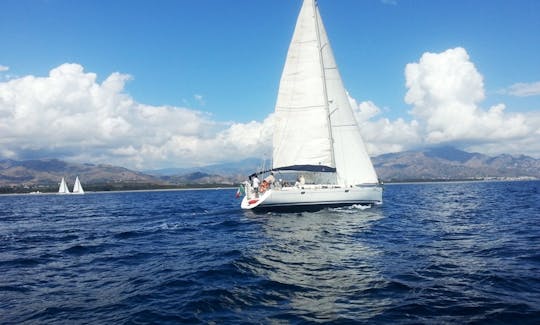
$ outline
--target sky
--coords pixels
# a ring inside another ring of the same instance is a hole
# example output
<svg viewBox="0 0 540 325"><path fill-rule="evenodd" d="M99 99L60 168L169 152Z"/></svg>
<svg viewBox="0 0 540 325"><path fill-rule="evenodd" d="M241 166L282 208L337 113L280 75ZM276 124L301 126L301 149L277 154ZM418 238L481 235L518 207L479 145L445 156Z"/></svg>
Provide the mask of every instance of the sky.
<svg viewBox="0 0 540 325"><path fill-rule="evenodd" d="M114 164L141 170L177 167L191 167L258 157L270 159L273 113L282 68L302 0L114 0L2 0L0 4L0 159L18 159L57 158L74 162ZM540 0L449 1L441 0L318 0L319 7L343 79L370 155L375 155L441 145L451 145L461 149L493 155L504 153L540 157Z"/></svg>

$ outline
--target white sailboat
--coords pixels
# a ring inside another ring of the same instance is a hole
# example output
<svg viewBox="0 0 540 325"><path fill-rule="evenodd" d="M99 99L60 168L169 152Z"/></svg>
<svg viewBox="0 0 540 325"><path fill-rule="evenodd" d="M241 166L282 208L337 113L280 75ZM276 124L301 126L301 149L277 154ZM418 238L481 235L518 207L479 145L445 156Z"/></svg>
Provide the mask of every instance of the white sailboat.
<svg viewBox="0 0 540 325"><path fill-rule="evenodd" d="M79 180L78 176L77 175L75 182L72 194L84 194L84 191L82 186Z"/></svg>
<svg viewBox="0 0 540 325"><path fill-rule="evenodd" d="M69 188L68 187L66 183L64 178L62 178L59 188L58 194L70 194Z"/></svg>
<svg viewBox="0 0 540 325"><path fill-rule="evenodd" d="M345 89L315 0L304 0L296 25L281 78L275 111L275 122L273 140L273 158L272 169L257 174L274 173L267 182L263 182L260 188L255 189L250 182L245 182L245 195L241 204L242 209L271 210L276 209L305 208L359 204L382 205L382 187L365 147ZM279 179L272 183L272 177Z"/></svg>

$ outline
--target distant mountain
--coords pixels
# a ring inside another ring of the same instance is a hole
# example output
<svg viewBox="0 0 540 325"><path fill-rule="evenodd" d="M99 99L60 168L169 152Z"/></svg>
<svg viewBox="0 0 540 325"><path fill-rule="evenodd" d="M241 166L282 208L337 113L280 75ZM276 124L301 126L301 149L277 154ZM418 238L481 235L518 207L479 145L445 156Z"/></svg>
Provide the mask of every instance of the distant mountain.
<svg viewBox="0 0 540 325"><path fill-rule="evenodd" d="M244 180L246 176L240 176L221 174L223 175L216 174L212 174L201 172L192 172L187 174L168 176L162 176L159 178L172 185L229 185L231 186L240 182Z"/></svg>
<svg viewBox="0 0 540 325"><path fill-rule="evenodd" d="M21 192L32 190L52 191L58 187L63 176L71 187L78 175L84 188L92 190L112 190L181 187L193 187L209 185L233 185L245 179L245 175L240 174L244 169L241 162L229 165L223 164L222 173L218 173L220 165L210 166L201 169L209 171L216 171L216 173L202 172L195 169L181 169L181 174L168 176L152 175L118 166L70 163L56 159L43 159L22 161L8 160L0 160L0 193Z"/></svg>
<svg viewBox="0 0 540 325"><path fill-rule="evenodd" d="M18 161L12 160L0 160L0 190L8 193L10 188L27 188L46 187L50 189L57 186L63 176L72 185L77 175L85 187L96 184L95 189L129 189L186 186L233 185L245 180L248 175L263 168L261 159L252 158L240 161L193 168L166 169L140 172L117 166L70 163L55 159ZM528 177L540 179L540 160L525 155L515 156L504 154L493 157L478 153L470 153L451 147L435 147L425 149L380 155L372 159L380 179L386 182L396 181L451 180L494 178L513 178Z"/></svg>
<svg viewBox="0 0 540 325"><path fill-rule="evenodd" d="M145 173L158 177L172 184L216 184L231 185L239 183L245 180L247 176L258 170L265 168L269 168L269 166L263 166L264 162L258 158L249 158L243 160L218 164L214 164L200 167L180 168L173 168L153 170L146 170Z"/></svg>
<svg viewBox="0 0 540 325"><path fill-rule="evenodd" d="M465 179L517 177L529 177L540 178L540 160L527 156L513 156L505 154L493 157L478 153L470 153L451 147L436 147L421 150L387 154L381 155L373 158L374 165L380 178L385 181L428 180L448 180Z"/></svg>
<svg viewBox="0 0 540 325"><path fill-rule="evenodd" d="M422 151L426 157L435 158L439 158L445 160L458 162L463 163L469 160L473 157L478 154L466 152L455 148L450 146L444 146L442 147L433 147Z"/></svg>
<svg viewBox="0 0 540 325"><path fill-rule="evenodd" d="M157 176L171 176L186 175L199 172L201 173L219 175L235 176L235 175L244 177L261 168L263 163L262 159L254 158L249 158L243 160L197 167L183 168L172 168L152 170L146 170L145 173Z"/></svg>
<svg viewBox="0 0 540 325"><path fill-rule="evenodd" d="M540 178L540 159L524 156L501 155L493 157L478 153L471 153L448 146L442 146L410 151L380 155L372 159L380 179L384 181L437 180L455 180L489 178L520 177L531 177ZM156 171L146 171L155 175L167 175L167 179L184 182L197 180L203 182L207 182L211 179L227 179L232 182L240 182L253 172L261 169L262 164L260 159L253 158L240 161L194 168L172 169Z"/></svg>
<svg viewBox="0 0 540 325"><path fill-rule="evenodd" d="M66 162L56 159L44 159L42 160L28 160L24 161L6 160L0 160L0 186L4 187L17 186L29 186L38 185L50 186L57 185L63 176L67 182L73 184L77 175L84 185L100 183L141 183L164 184L165 182L156 177L122 167L107 165L79 164Z"/></svg>

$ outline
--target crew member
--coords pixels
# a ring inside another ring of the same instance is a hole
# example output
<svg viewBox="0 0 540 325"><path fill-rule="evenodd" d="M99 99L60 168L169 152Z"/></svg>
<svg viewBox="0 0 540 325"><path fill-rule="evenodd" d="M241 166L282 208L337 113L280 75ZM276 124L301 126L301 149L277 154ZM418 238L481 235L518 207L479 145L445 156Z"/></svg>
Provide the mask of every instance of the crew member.
<svg viewBox="0 0 540 325"><path fill-rule="evenodd" d="M274 172L271 172L269 176L268 176L264 179L269 185L273 185L275 181Z"/></svg>
<svg viewBox="0 0 540 325"><path fill-rule="evenodd" d="M260 181L257 176L258 175L254 175L252 179L252 186L255 192L256 196L258 196L258 193L259 189Z"/></svg>

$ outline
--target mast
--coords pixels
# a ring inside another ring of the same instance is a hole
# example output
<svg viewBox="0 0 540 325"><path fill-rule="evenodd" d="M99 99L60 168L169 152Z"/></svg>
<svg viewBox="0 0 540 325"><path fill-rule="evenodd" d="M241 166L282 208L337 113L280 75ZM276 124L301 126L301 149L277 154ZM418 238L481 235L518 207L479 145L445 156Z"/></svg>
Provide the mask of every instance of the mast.
<svg viewBox="0 0 540 325"><path fill-rule="evenodd" d="M335 166L334 139L333 136L331 120L328 94L326 82L326 74L322 52L323 46L326 46L327 44L322 45L321 42L320 32L319 19L317 0L310 0L312 2L314 17L316 28L317 41L319 53L320 67L321 71L321 75L323 79L322 82L325 103L325 107L327 114L328 135L330 139L330 143L331 157L332 165Z"/></svg>

